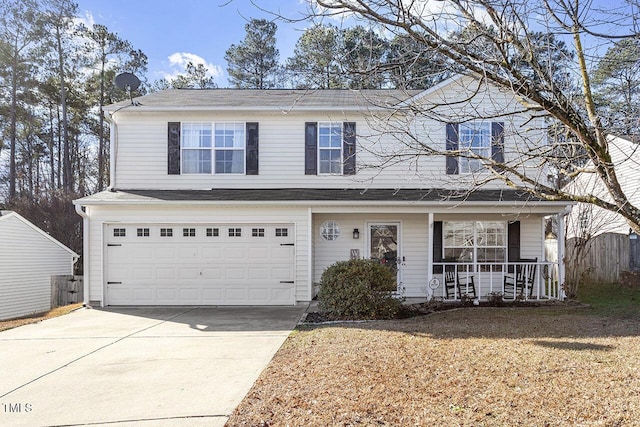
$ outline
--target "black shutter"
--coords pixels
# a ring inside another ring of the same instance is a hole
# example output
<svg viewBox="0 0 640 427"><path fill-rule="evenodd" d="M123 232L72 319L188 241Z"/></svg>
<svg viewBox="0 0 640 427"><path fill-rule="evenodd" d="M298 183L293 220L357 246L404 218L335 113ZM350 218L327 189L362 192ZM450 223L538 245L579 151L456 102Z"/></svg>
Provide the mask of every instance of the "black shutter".
<svg viewBox="0 0 640 427"><path fill-rule="evenodd" d="M491 136L492 158L495 162L504 163L504 122L492 122L491 127Z"/></svg>
<svg viewBox="0 0 640 427"><path fill-rule="evenodd" d="M178 174L179 175L181 171L180 164L180 128L181 130L180 122L168 122L168 175Z"/></svg>
<svg viewBox="0 0 640 427"><path fill-rule="evenodd" d="M317 122L305 122L305 175L317 175Z"/></svg>
<svg viewBox="0 0 640 427"><path fill-rule="evenodd" d="M256 122L246 122L246 175L259 175L259 124Z"/></svg>
<svg viewBox="0 0 640 427"><path fill-rule="evenodd" d="M446 151L455 151L459 149L458 140L458 125L455 123L448 123L446 126ZM446 174L457 174L459 173L457 156L446 156Z"/></svg>
<svg viewBox="0 0 640 427"><path fill-rule="evenodd" d="M356 122L345 122L343 125L343 175L355 175L356 171Z"/></svg>
<svg viewBox="0 0 640 427"><path fill-rule="evenodd" d="M520 221L508 222L508 262L518 262L520 259Z"/></svg>
<svg viewBox="0 0 640 427"><path fill-rule="evenodd" d="M434 221L433 226L433 263L439 263L443 261L443 221ZM439 266L433 266L433 273L440 274L444 271L441 265Z"/></svg>

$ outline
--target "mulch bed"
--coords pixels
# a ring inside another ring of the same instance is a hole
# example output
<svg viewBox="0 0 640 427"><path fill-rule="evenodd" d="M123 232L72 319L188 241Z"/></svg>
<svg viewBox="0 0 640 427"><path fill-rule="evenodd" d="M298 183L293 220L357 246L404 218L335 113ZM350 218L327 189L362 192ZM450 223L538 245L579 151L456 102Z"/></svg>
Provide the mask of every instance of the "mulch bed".
<svg viewBox="0 0 640 427"><path fill-rule="evenodd" d="M403 304L398 314L397 319L406 319L418 316L423 316L442 311L453 310L464 308L508 307L515 308L550 307L579 307L586 308L589 306L574 300L561 301L555 300L528 300L526 301L482 301L478 305L474 305L471 301L463 303L461 302L451 302L437 301L412 304ZM328 313L319 311L309 311L303 318L301 323L306 324L316 324L346 321L360 321L360 319L356 319L334 316Z"/></svg>

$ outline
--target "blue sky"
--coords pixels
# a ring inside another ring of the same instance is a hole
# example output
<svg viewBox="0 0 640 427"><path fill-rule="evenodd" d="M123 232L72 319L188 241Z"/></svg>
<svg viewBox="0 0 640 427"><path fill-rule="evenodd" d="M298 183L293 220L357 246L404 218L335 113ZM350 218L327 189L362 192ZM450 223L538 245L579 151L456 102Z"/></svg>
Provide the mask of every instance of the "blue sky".
<svg viewBox="0 0 640 427"><path fill-rule="evenodd" d="M196 63L202 61L211 71L220 87L229 86L226 69L225 52L232 43L238 44L245 36L245 23L252 18L274 19L274 15L261 10L252 3L259 4L262 8L277 12L292 18L300 18L306 9L308 2L301 0L244 0L181 0L177 1L157 0L77 0L81 17L89 22L105 25L111 31L133 44L134 48L142 50L149 58L149 71L147 76L150 83L157 79L182 72L184 65L190 60ZM309 23L301 22L290 24L277 20L278 29L276 36L281 62L292 55L295 43Z"/></svg>

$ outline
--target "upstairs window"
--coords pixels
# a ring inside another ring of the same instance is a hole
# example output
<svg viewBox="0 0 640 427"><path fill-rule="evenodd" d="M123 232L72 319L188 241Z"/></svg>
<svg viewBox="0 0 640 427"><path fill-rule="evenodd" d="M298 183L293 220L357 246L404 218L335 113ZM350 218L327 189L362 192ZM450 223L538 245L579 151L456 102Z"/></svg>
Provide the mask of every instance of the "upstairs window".
<svg viewBox="0 0 640 427"><path fill-rule="evenodd" d="M211 174L212 150L212 131L210 123L183 123L181 132L182 138L181 144L182 150L181 154L182 164L182 174Z"/></svg>
<svg viewBox="0 0 640 427"><path fill-rule="evenodd" d="M245 127L244 123L215 123L215 174L243 174L245 163Z"/></svg>
<svg viewBox="0 0 640 427"><path fill-rule="evenodd" d="M459 134L459 138L458 142L460 151L470 156L477 156L487 158L491 157L491 122L472 122L470 123L461 123L458 130ZM459 160L459 174L479 172L483 167L481 160L470 157L461 157Z"/></svg>
<svg viewBox="0 0 640 427"><path fill-rule="evenodd" d="M318 125L318 156L319 174L342 174L342 143L343 139L342 134L342 123L324 123L320 122Z"/></svg>
<svg viewBox="0 0 640 427"><path fill-rule="evenodd" d="M181 174L245 174L245 150L246 140L244 123L182 123L181 134Z"/></svg>
<svg viewBox="0 0 640 427"><path fill-rule="evenodd" d="M463 123L450 123L446 125L446 151L456 153L446 154L446 174L468 174L480 172L487 168L494 167L497 171L500 167L499 164L504 163L504 122L472 121ZM477 156L482 158L474 158Z"/></svg>

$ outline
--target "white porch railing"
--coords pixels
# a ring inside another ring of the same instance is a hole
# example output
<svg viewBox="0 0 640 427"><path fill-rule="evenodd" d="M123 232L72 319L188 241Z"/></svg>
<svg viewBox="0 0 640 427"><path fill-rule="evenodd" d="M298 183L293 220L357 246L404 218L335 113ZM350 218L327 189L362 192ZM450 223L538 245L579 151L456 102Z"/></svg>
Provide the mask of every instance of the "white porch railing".
<svg viewBox="0 0 640 427"><path fill-rule="evenodd" d="M475 286L475 294L481 300L487 300L491 294L496 295L500 293L505 301L518 299L537 300L564 299L563 293L558 278L558 262L540 261L522 261L518 262L494 263L455 263L449 262L433 263L434 272L433 277L438 280L440 285L433 291L433 297L441 297L447 300L460 300L463 295L474 295L470 286ZM445 280L445 272L448 272L449 279L455 280L455 288L450 289L448 297ZM517 273L520 273L519 282L515 285Z"/></svg>

